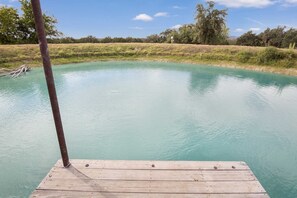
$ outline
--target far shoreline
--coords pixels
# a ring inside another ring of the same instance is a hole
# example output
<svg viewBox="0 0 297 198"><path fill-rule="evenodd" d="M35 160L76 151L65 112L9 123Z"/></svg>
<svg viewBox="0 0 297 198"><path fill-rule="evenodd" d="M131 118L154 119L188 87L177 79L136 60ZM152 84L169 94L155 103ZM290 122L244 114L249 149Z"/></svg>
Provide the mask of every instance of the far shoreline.
<svg viewBox="0 0 297 198"><path fill-rule="evenodd" d="M200 64L237 69L241 69L260 72L280 74L290 76L297 76L297 61L293 59L293 66L289 68L279 66L284 62L289 60L282 60L278 62L272 62L271 65L255 64L256 56L267 48L261 47L225 46L192 45L188 44L162 44L140 43L121 43L93 44L88 43L86 44L49 44L49 48L53 65L58 65L80 63L108 61L150 61L195 64ZM28 45L0 45L0 53L5 54L0 57L0 77L23 64L33 68L42 66L38 45ZM286 49L277 49L281 52L285 53L290 51ZM289 52L297 56L297 50ZM250 57L244 57L248 54L251 54Z"/></svg>

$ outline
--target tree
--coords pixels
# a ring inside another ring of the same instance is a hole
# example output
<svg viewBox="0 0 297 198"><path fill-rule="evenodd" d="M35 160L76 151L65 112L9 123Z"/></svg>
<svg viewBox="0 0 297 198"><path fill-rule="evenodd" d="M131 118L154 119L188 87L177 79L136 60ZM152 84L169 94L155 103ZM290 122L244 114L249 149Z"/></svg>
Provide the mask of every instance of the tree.
<svg viewBox="0 0 297 198"><path fill-rule="evenodd" d="M174 37L177 33L178 32L174 29L166 29L164 32L160 33L160 36L162 41L167 43L171 43L171 39L172 35Z"/></svg>
<svg viewBox="0 0 297 198"><path fill-rule="evenodd" d="M96 37L89 35L90 36L80 38L78 41L80 43L98 43L99 41Z"/></svg>
<svg viewBox="0 0 297 198"><path fill-rule="evenodd" d="M196 30L195 25L191 24L187 25L183 25L182 27L180 27L178 31L179 35L179 39L180 43L189 44L197 43L198 39L197 40L198 36Z"/></svg>
<svg viewBox="0 0 297 198"><path fill-rule="evenodd" d="M202 4L198 4L196 8L197 10L197 14L195 18L196 20L196 25L197 31L199 38L200 43L207 44L220 44L226 42L228 34L228 30L226 26L225 19L227 15L227 11L226 9L222 10L215 9L215 5L214 1L208 1L207 3L208 7L206 9Z"/></svg>
<svg viewBox="0 0 297 198"><path fill-rule="evenodd" d="M20 0L21 6L21 10L23 11L23 15L21 16L19 26L22 33L21 40L25 41L29 43L38 43L37 33L36 32L34 18L34 17L30 0ZM44 24L46 33L49 38L60 36L63 34L57 30L55 26L57 22L57 21L54 17L48 16L45 14L43 14Z"/></svg>
<svg viewBox="0 0 297 198"><path fill-rule="evenodd" d="M260 37L255 34L251 31L248 31L248 32L242 35L237 39L236 43L237 45L252 46L260 46L262 45L262 41Z"/></svg>
<svg viewBox="0 0 297 198"><path fill-rule="evenodd" d="M146 38L146 42L151 43L161 43L165 41L164 38L163 39L160 35L156 34L152 34L154 35L151 35Z"/></svg>
<svg viewBox="0 0 297 198"><path fill-rule="evenodd" d="M16 9L14 8L3 6L4 7L0 7L0 43L4 44L15 43L17 42L18 34L18 26L19 16Z"/></svg>
<svg viewBox="0 0 297 198"><path fill-rule="evenodd" d="M168 29L161 33L160 34L160 39L162 42L171 43L173 40L174 42L175 43L181 43L188 44L197 43L197 35L196 28L194 24L186 24L177 29Z"/></svg>
<svg viewBox="0 0 297 198"><path fill-rule="evenodd" d="M287 27L283 27L279 26L279 27L272 29L268 28L263 32L259 35L262 39L266 47L267 46L272 46L281 48L283 40L285 33L285 28Z"/></svg>
<svg viewBox="0 0 297 198"><path fill-rule="evenodd" d="M294 42L297 46L297 29L290 28L289 30L285 32L284 39L283 37L282 47L287 48L288 48L290 44L294 44Z"/></svg>
<svg viewBox="0 0 297 198"><path fill-rule="evenodd" d="M21 4L22 15L19 15L17 9L4 6L0 7L0 43L8 44L15 43L36 43L38 42L33 14L31 3L29 0L19 0ZM58 37L63 34L57 30L55 26L58 21L53 17L43 14L45 29L48 38Z"/></svg>

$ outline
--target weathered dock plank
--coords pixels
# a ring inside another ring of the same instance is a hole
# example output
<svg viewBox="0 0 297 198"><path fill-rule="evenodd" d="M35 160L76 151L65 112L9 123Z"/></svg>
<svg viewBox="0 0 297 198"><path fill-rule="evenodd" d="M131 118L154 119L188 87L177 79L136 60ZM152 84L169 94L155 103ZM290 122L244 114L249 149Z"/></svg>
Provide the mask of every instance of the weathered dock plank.
<svg viewBox="0 0 297 198"><path fill-rule="evenodd" d="M203 198L265 198L270 197L266 194L174 194L170 193L172 194L149 193L151 194L143 193L111 193L95 192L91 192L69 191L47 191L37 190L30 196L35 198L39 197L48 198L55 198L53 197L60 198L79 198L110 198L108 197L115 198L140 198L138 197L147 198L198 198L196 197Z"/></svg>
<svg viewBox="0 0 297 198"><path fill-rule="evenodd" d="M86 169L84 168L78 170L89 179L114 180L143 180L166 181L220 181L253 181L257 180L253 174L248 170L240 171L213 171L205 170L207 171L195 170L141 170L132 170L100 169L96 169L90 168ZM76 179L77 175L73 174L72 166L67 172L64 168L54 167L51 172L52 172L51 178L60 179Z"/></svg>
<svg viewBox="0 0 297 198"><path fill-rule="evenodd" d="M58 161L48 174L32 194L31 197L171 197L175 198L184 197L224 197L257 197L255 198L269 197L264 189L247 165L243 162L216 162L162 161L120 161L98 160L71 160L71 166L68 168L63 168L61 161Z"/></svg>
<svg viewBox="0 0 297 198"><path fill-rule="evenodd" d="M250 169L245 162L218 162L196 161L126 161L118 160L114 161L110 160L71 160L75 165L76 168L84 168L87 163L89 168L110 169L124 169L137 170L147 169L154 170L158 169L175 170L181 170L185 169L186 170L190 169L199 170L199 169L204 170L212 170L216 167L221 170L231 170L235 169L240 170L250 170ZM61 159L54 165L57 167L63 167Z"/></svg>

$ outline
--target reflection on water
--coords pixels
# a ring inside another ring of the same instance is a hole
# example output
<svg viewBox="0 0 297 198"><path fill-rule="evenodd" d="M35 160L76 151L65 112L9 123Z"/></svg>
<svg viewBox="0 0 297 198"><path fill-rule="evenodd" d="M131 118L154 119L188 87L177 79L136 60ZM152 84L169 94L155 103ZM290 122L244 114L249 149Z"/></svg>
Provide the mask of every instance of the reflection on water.
<svg viewBox="0 0 297 198"><path fill-rule="evenodd" d="M191 73L191 77L190 81L191 85L191 90L195 90L201 94L210 91L216 87L217 85L217 81L219 76L211 73L205 72L201 72L197 71Z"/></svg>
<svg viewBox="0 0 297 198"><path fill-rule="evenodd" d="M131 62L105 62L61 66L54 68L56 84L69 151L71 158L94 159L183 160L227 160L246 161L272 197L294 197L297 193L295 164L297 164L297 79L293 77L206 66L180 64ZM43 73L41 69L36 69L27 75L18 79L0 78L0 167L1 171L0 184L0 197L26 197L35 188L59 157L59 151Z"/></svg>

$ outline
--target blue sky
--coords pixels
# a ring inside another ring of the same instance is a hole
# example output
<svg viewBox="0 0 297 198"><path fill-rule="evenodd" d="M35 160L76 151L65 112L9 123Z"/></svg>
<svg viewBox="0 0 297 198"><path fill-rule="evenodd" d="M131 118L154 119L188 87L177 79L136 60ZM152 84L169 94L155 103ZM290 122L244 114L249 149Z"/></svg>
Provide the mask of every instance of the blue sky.
<svg viewBox="0 0 297 198"><path fill-rule="evenodd" d="M71 36L76 38L89 35L93 35L100 38L108 36L115 37L145 37L151 34L159 33L168 28L178 27L179 25L193 23L195 14L195 5L198 3L205 3L205 0L84 0L41 0L42 8L46 13L55 17L58 19L58 29L63 32L65 36ZM230 30L229 32L230 36L238 36L249 30L256 32L260 32L268 27L275 27L279 25L284 25L297 28L297 0L216 0L219 8L228 8L227 24ZM17 0L0 0L0 5L7 5L19 8L19 4Z"/></svg>

